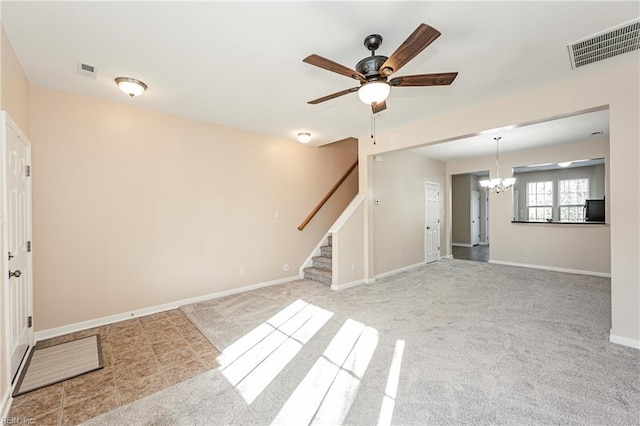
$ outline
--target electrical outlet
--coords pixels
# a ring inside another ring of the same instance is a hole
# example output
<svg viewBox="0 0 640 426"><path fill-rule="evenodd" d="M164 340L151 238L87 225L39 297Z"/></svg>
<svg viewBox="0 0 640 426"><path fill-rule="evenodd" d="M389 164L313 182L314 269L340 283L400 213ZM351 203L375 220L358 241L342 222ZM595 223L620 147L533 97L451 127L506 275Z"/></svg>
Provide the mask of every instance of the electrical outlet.
<svg viewBox="0 0 640 426"><path fill-rule="evenodd" d="M352 271L355 271L355 263L352 263L351 268Z"/></svg>
<svg viewBox="0 0 640 426"><path fill-rule="evenodd" d="M288 272L290 270L290 266L288 264L284 264L283 266L283 270L286 272Z"/></svg>
<svg viewBox="0 0 640 426"><path fill-rule="evenodd" d="M245 267L241 267L240 270L240 275L245 275Z"/></svg>
<svg viewBox="0 0 640 426"><path fill-rule="evenodd" d="M528 249L524 251L524 255L527 257L530 257L531 255L531 251Z"/></svg>
<svg viewBox="0 0 640 426"><path fill-rule="evenodd" d="M403 254L401 253L399 253L399 259L403 259Z"/></svg>
<svg viewBox="0 0 640 426"><path fill-rule="evenodd" d="M275 210L277 211L274 211L274 219L279 219L280 215L279 211Z"/></svg>

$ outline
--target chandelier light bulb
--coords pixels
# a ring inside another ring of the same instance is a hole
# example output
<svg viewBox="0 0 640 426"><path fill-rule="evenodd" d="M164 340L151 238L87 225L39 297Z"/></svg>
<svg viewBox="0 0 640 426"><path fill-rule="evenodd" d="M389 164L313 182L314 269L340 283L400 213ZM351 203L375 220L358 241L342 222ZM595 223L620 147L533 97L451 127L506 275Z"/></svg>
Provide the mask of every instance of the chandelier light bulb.
<svg viewBox="0 0 640 426"><path fill-rule="evenodd" d="M492 178L484 179L479 181L480 186L488 192L490 191L496 193L505 192L509 190L516 182L516 178L512 177L501 179L499 176L500 165L499 164L499 142L502 137L495 137L494 139L496 142L496 177Z"/></svg>

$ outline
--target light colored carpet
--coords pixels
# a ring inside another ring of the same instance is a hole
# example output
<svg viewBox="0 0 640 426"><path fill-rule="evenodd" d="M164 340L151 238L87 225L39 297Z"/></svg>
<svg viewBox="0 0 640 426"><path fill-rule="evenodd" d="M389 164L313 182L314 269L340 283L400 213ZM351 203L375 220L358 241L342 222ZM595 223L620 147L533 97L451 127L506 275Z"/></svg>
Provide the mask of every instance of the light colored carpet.
<svg viewBox="0 0 640 426"><path fill-rule="evenodd" d="M87 422L95 425L142 424L336 424L371 425L388 423L406 425L439 424L640 424L640 351L607 342L610 325L610 279L600 278L458 260L444 260L339 293L311 281L299 281L182 307L183 311L222 353L223 367L177 385Z"/></svg>
<svg viewBox="0 0 640 426"><path fill-rule="evenodd" d="M99 334L44 348L35 348L30 355L14 391L13 397L93 371L103 367Z"/></svg>

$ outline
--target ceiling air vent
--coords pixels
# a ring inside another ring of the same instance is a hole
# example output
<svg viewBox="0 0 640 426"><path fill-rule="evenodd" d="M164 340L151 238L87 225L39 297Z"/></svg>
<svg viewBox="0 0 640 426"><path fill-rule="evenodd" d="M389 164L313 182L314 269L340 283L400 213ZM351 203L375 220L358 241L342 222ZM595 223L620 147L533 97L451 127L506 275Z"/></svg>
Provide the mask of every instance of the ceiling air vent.
<svg viewBox="0 0 640 426"><path fill-rule="evenodd" d="M80 75L91 78L96 78L97 71L96 67L88 64L82 63L78 61L77 64L77 73Z"/></svg>
<svg viewBox="0 0 640 426"><path fill-rule="evenodd" d="M640 20L634 20L574 42L567 45L569 53L571 64L574 69L585 65L639 49L640 47Z"/></svg>

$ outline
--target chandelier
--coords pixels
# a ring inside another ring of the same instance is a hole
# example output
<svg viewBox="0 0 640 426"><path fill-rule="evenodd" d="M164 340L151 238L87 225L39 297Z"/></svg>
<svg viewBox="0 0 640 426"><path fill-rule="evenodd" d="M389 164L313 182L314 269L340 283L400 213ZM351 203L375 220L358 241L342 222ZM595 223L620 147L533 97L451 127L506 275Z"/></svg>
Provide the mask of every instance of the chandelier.
<svg viewBox="0 0 640 426"><path fill-rule="evenodd" d="M495 137L494 139L496 142L496 165L497 169L496 174L496 178L491 178L479 181L480 186L488 192L490 191L496 193L507 192L514 184L517 178L511 177L505 179L501 179L499 175L500 168L499 161L499 142L502 137Z"/></svg>

